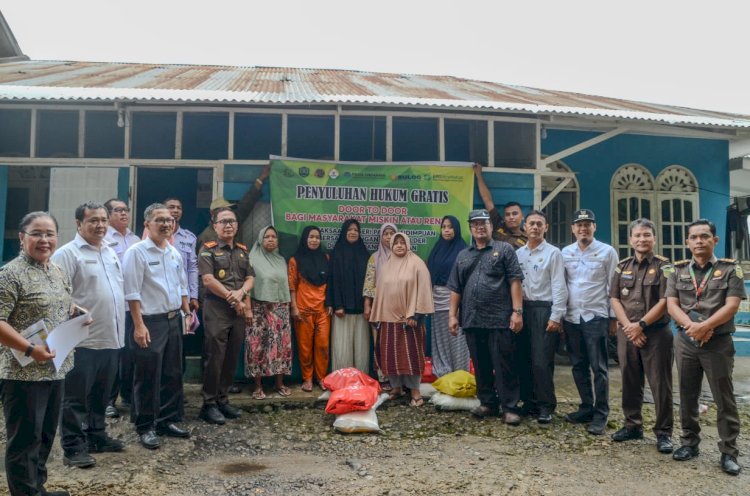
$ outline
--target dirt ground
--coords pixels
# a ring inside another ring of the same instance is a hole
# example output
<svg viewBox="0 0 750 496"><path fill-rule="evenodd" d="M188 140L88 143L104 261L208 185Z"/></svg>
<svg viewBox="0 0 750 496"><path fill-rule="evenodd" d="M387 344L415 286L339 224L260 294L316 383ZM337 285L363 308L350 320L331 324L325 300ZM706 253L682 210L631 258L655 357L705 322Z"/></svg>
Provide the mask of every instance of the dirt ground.
<svg viewBox="0 0 750 496"><path fill-rule="evenodd" d="M122 454L96 454L97 464L89 470L63 467L61 450L57 442L49 464L48 490L65 488L75 495L286 495L290 494L365 495L459 494L468 495L750 495L750 466L738 478L725 475L719 468L714 406L707 400L709 411L702 416L703 436L700 458L680 463L656 451L652 432L653 405L644 408L647 429L645 440L614 444L608 436L621 425L619 369L611 367L610 402L612 408L607 436L593 436L563 420L562 415L577 408L577 397L568 365L556 367L559 407L553 423L545 427L527 419L520 427L508 427L496 419L475 420L466 412L438 412L429 404L416 410L404 402L386 403L377 411L382 433L347 435L332 432L333 416L324 414L323 403L314 402L320 391L310 394L297 391L290 399L270 396L264 401L251 400L247 387L231 400L246 411L244 418L214 427L196 419L200 402L198 385L188 385L187 426L193 434L190 440L162 438L162 448L152 452L141 447L126 415L110 423L110 434L129 444ZM750 447L747 435L750 425L750 357L736 360L735 382L741 401L742 430L739 447L744 455ZM675 444L679 444L679 419L675 405ZM745 455L738 461L748 465Z"/></svg>

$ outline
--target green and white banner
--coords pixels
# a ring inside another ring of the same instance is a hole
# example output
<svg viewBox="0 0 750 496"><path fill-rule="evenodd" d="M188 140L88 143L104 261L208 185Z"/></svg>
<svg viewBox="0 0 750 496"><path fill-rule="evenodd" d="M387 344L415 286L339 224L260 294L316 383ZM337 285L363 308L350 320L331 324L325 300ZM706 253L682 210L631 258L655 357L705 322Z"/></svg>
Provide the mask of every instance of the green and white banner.
<svg viewBox="0 0 750 496"><path fill-rule="evenodd" d="M291 158L271 157L271 177L270 184L274 226L282 233L282 241L297 239L306 225L315 225L321 228L324 246L330 250L336 242L341 225L347 219L356 218L362 226L361 236L371 252L377 248L379 229L383 223L390 222L409 235L413 248L423 259L427 258L434 243L440 235L440 222L444 215L454 215L463 223L473 205L474 176L470 163L356 163L309 161ZM284 254L293 253L296 247L281 246ZM469 233L467 229L463 229L467 242Z"/></svg>

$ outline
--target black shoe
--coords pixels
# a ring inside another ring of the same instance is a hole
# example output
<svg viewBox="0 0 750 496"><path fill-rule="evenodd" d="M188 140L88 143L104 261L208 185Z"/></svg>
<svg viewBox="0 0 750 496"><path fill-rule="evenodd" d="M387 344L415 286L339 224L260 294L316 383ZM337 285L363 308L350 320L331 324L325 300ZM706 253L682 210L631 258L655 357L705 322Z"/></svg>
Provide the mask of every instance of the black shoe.
<svg viewBox="0 0 750 496"><path fill-rule="evenodd" d="M613 435L612 433L611 439L616 442L622 442L626 441L633 440L643 439L643 433L642 429L636 428L630 428L624 427L616 431Z"/></svg>
<svg viewBox="0 0 750 496"><path fill-rule="evenodd" d="M105 412L105 417L110 418L118 418L120 417L120 413L117 408L113 405L111 404L106 407Z"/></svg>
<svg viewBox="0 0 750 496"><path fill-rule="evenodd" d="M741 466L737 462L735 457L727 454L722 454L720 462L722 470L726 473L734 476L739 475L741 470Z"/></svg>
<svg viewBox="0 0 750 496"><path fill-rule="evenodd" d="M499 413L497 409L495 409L482 405L470 409L471 414L479 418L483 418L491 416L498 416Z"/></svg>
<svg viewBox="0 0 750 496"><path fill-rule="evenodd" d="M598 421L592 421L587 428L587 433L594 435L604 435L606 428L606 420L602 422Z"/></svg>
<svg viewBox="0 0 750 496"><path fill-rule="evenodd" d="M120 452L124 450L125 444L121 441L107 436L97 438L89 439L88 446L90 452L100 453L107 452Z"/></svg>
<svg viewBox="0 0 750 496"><path fill-rule="evenodd" d="M69 453L64 454L63 463L66 467L67 466L82 468L87 468L95 465L96 461L88 452L84 451L80 451L75 453Z"/></svg>
<svg viewBox="0 0 750 496"><path fill-rule="evenodd" d="M686 461L696 457L699 455L699 448L696 446L682 446L673 452L673 459L677 461Z"/></svg>
<svg viewBox="0 0 750 496"><path fill-rule="evenodd" d="M537 420L538 424L548 424L552 422L553 418L552 414L548 412L542 412L538 415Z"/></svg>
<svg viewBox="0 0 750 496"><path fill-rule="evenodd" d="M139 435L140 442L145 448L150 449L156 449L160 447L160 441L154 430L150 430L143 433Z"/></svg>
<svg viewBox="0 0 750 496"><path fill-rule="evenodd" d="M173 423L168 423L157 427L156 432L159 435L171 437L182 438L190 438L190 432L186 430L180 428Z"/></svg>
<svg viewBox="0 0 750 496"><path fill-rule="evenodd" d="M579 410L565 415L565 420L571 423L576 424L590 423L593 419L593 412L586 410Z"/></svg>
<svg viewBox="0 0 750 496"><path fill-rule="evenodd" d="M657 435L657 440L656 444L657 450L661 453L667 454L672 453L674 449L673 446L672 440L670 436L663 434L659 434L661 435Z"/></svg>
<svg viewBox="0 0 750 496"><path fill-rule="evenodd" d="M224 425L226 421L225 417L219 410L216 405L204 405L199 414L199 418L210 424L219 425Z"/></svg>
<svg viewBox="0 0 750 496"><path fill-rule="evenodd" d="M232 384L228 389L228 393L231 394L237 394L241 393L242 389L239 385L235 384Z"/></svg>
<svg viewBox="0 0 750 496"><path fill-rule="evenodd" d="M222 413L225 418L230 419L236 419L242 417L242 410L228 403L218 405L218 410Z"/></svg>
<svg viewBox="0 0 750 496"><path fill-rule="evenodd" d="M50 491L46 491L43 487L41 491L41 496L70 496L69 492L64 490Z"/></svg>

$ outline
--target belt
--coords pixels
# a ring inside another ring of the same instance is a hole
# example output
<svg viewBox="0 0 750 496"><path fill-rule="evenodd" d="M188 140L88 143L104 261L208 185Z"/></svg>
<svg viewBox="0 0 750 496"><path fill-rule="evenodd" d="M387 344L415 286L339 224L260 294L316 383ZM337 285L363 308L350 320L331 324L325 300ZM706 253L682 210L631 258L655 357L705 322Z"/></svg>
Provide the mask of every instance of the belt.
<svg viewBox="0 0 750 496"><path fill-rule="evenodd" d="M143 315L142 318L144 321L149 320L172 320L180 315L180 310L174 310L169 312L159 314Z"/></svg>
<svg viewBox="0 0 750 496"><path fill-rule="evenodd" d="M531 307L543 307L547 308L552 306L552 302L545 301L541 301L523 300L523 305Z"/></svg>

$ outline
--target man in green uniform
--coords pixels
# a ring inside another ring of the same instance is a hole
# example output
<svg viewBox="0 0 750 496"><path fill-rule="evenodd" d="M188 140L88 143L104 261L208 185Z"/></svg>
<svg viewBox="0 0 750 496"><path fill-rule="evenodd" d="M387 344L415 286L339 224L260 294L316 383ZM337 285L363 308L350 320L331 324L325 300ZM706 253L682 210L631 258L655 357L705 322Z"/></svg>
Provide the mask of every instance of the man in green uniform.
<svg viewBox="0 0 750 496"><path fill-rule="evenodd" d="M668 259L653 252L656 239L655 225L649 219L641 218L630 223L629 241L635 255L621 260L616 267L610 288L611 306L618 320L617 345L622 378L622 403L625 425L611 436L617 442L643 438L643 419L642 415L644 375L648 380L654 399L656 418L654 430L657 440L657 450L662 453L672 453L673 406L672 387L673 337L666 308L666 296L667 276L673 269Z"/></svg>
<svg viewBox="0 0 750 496"><path fill-rule="evenodd" d="M237 418L241 416L241 410L229 404L227 394L232 382L245 333L245 326L251 324L252 320L249 292L252 287L255 274L249 262L247 247L234 240L238 226L236 214L229 208L221 208L214 214L213 223L218 239L204 243L199 252L198 267L205 289L203 313L205 331L204 350L206 357L203 381L203 406L198 417L209 423L223 425L227 418Z"/></svg>
<svg viewBox="0 0 750 496"><path fill-rule="evenodd" d="M740 300L746 298L742 270L735 259L716 259L714 249L719 240L714 223L704 219L699 219L688 225L687 245L693 255L691 259L674 262L674 272L670 274L666 293L668 310L678 328L675 345L680 387L680 413L682 428L681 446L672 454L675 460L686 461L699 455L700 431L698 403L704 370L717 408L717 427L720 439L718 446L721 453L720 465L723 471L731 475L738 475L741 469L737 461L738 449L736 441L740 430L740 423L734 394L732 376L735 351L732 338L735 327L733 319L739 308Z"/></svg>

